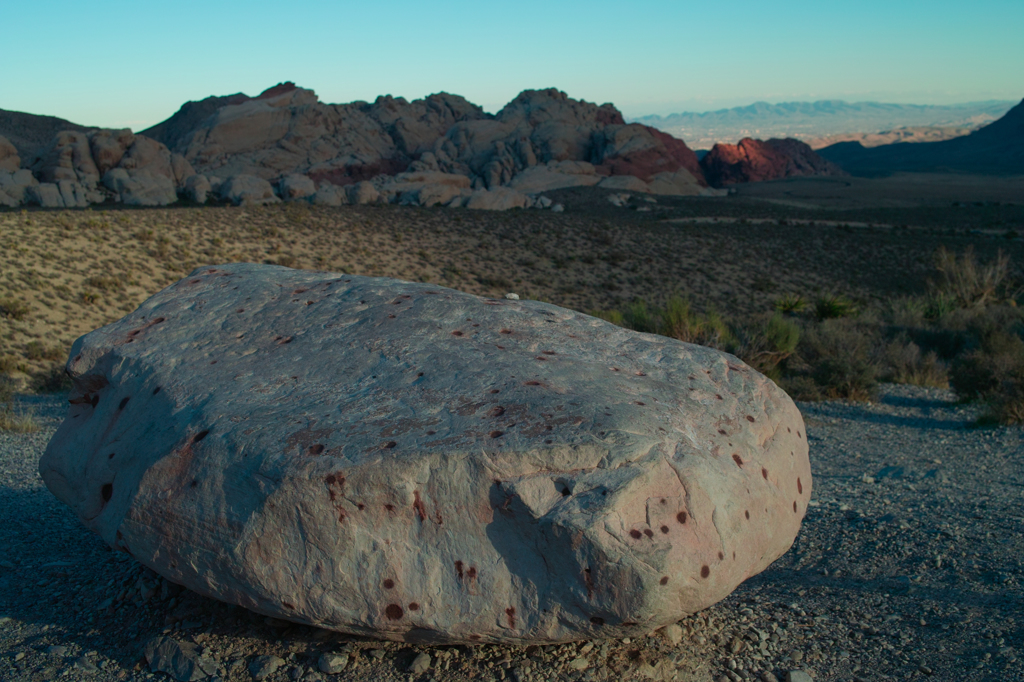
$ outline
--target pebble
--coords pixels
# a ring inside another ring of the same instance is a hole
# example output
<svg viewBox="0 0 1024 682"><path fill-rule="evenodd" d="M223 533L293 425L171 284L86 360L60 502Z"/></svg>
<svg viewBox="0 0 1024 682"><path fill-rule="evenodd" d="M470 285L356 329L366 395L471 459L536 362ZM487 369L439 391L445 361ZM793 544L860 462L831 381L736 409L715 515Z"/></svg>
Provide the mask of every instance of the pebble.
<svg viewBox="0 0 1024 682"><path fill-rule="evenodd" d="M813 679L810 674L803 670L790 670L786 672L785 682L813 682Z"/></svg>
<svg viewBox="0 0 1024 682"><path fill-rule="evenodd" d="M431 658L426 652L421 652L415 657L410 665L409 670L411 673L418 675L425 673L431 667Z"/></svg>
<svg viewBox="0 0 1024 682"><path fill-rule="evenodd" d="M318 660L318 666L319 670L327 674L337 674L343 671L349 663L349 656L346 654L322 654Z"/></svg>
<svg viewBox="0 0 1024 682"><path fill-rule="evenodd" d="M672 624L665 626L662 630L663 635L668 642L670 644L674 646L681 643L683 635L682 627L676 623L672 623Z"/></svg>
<svg viewBox="0 0 1024 682"><path fill-rule="evenodd" d="M84 656L82 656L74 660L73 665L74 668L83 672L90 674L98 672L97 666Z"/></svg>
<svg viewBox="0 0 1024 682"><path fill-rule="evenodd" d="M49 654L62 657L67 654L67 647L62 645L50 645L46 650Z"/></svg>
<svg viewBox="0 0 1024 682"><path fill-rule="evenodd" d="M264 680L275 672L286 662L279 657L272 655L261 655L253 659L249 664L248 668L250 673L255 680Z"/></svg>
<svg viewBox="0 0 1024 682"><path fill-rule="evenodd" d="M589 662L586 658L580 657L573 660L569 663L569 667L574 670L579 671L586 670L589 666Z"/></svg>

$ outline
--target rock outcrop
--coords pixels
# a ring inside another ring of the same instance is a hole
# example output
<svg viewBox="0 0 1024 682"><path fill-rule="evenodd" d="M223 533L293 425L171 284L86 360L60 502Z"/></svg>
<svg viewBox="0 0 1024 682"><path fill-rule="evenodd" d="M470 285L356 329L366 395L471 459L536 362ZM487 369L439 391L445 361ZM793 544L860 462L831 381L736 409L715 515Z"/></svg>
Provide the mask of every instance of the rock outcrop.
<svg viewBox="0 0 1024 682"><path fill-rule="evenodd" d="M220 186L219 193L221 198L228 201L237 206L246 206L276 203L281 201L275 194L271 185L268 181L256 176L243 174L230 177Z"/></svg>
<svg viewBox="0 0 1024 682"><path fill-rule="evenodd" d="M387 639L415 641L540 643L644 634L718 601L788 550L812 495L807 443L800 412L781 389L731 355L662 337L626 330L589 316L540 302L486 299L432 285L248 264L203 267L143 303L135 312L76 341L66 368L74 384L67 416L39 463L45 485L107 542L178 585L280 619Z"/></svg>
<svg viewBox="0 0 1024 682"><path fill-rule="evenodd" d="M20 167L20 157L17 150L14 146L6 137L0 136L0 172L15 173Z"/></svg>
<svg viewBox="0 0 1024 682"><path fill-rule="evenodd" d="M839 166L821 157L806 144L794 139L771 139L766 141L744 138L737 145L717 144L700 161L705 177L716 188L740 183L766 181L798 176L839 176L847 174Z"/></svg>

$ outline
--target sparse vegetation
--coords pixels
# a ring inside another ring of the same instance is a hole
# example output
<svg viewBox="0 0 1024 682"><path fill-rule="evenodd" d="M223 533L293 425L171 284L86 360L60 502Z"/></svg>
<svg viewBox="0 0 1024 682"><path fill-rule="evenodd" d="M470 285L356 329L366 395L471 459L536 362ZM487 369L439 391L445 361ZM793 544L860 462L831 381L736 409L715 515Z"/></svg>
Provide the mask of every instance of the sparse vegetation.
<svg viewBox="0 0 1024 682"><path fill-rule="evenodd" d="M15 383L7 377L0 376L0 432L31 433L39 430L39 426L30 410L15 407L14 401Z"/></svg>

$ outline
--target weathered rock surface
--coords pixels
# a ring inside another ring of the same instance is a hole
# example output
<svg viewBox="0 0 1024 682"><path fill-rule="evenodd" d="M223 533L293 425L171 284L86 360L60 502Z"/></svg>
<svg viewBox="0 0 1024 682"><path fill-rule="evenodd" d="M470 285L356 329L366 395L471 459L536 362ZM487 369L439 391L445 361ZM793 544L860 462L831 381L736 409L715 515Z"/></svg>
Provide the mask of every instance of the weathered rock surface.
<svg viewBox="0 0 1024 682"><path fill-rule="evenodd" d="M786 551L797 533L812 490L806 443L799 411L779 388L732 356L670 339L628 331L589 316L535 301L490 300L430 285L246 264L202 268L148 300L134 313L76 341L67 367L74 384L69 413L39 463L44 483L103 539L179 585L277 618L396 640L541 642L646 633L719 600Z"/></svg>
<svg viewBox="0 0 1024 682"><path fill-rule="evenodd" d="M16 148L6 137L0 136L0 172L15 173L20 167L20 157Z"/></svg>
<svg viewBox="0 0 1024 682"><path fill-rule="evenodd" d="M230 177L219 187L219 194L221 198L229 201L237 206L246 206L276 203L281 200L274 194L273 188L268 181L256 176L243 174Z"/></svg>
<svg viewBox="0 0 1024 682"><path fill-rule="evenodd" d="M700 164L709 183L716 187L721 187L739 183L764 181L797 176L840 176L846 174L839 166L818 155L807 144L794 139L771 139L766 141L744 138L736 145L716 144L708 154L701 159Z"/></svg>
<svg viewBox="0 0 1024 682"><path fill-rule="evenodd" d="M514 208L526 208L529 202L528 196L511 188L499 186L489 190L485 189L475 190L468 198L465 203L466 208L478 210L495 210L502 211Z"/></svg>
<svg viewBox="0 0 1024 682"><path fill-rule="evenodd" d="M284 176L279 183L279 194L282 199L288 201L307 199L313 196L317 191L314 181L307 176L293 173Z"/></svg>
<svg viewBox="0 0 1024 682"><path fill-rule="evenodd" d="M184 193L187 198L197 203L203 204L208 200L209 196L213 191L213 187L208 177L202 174L195 174L186 179Z"/></svg>
<svg viewBox="0 0 1024 682"><path fill-rule="evenodd" d="M0 203L10 206L16 206L27 201L27 192L29 187L39 184L29 169L20 169L11 173L0 170Z"/></svg>

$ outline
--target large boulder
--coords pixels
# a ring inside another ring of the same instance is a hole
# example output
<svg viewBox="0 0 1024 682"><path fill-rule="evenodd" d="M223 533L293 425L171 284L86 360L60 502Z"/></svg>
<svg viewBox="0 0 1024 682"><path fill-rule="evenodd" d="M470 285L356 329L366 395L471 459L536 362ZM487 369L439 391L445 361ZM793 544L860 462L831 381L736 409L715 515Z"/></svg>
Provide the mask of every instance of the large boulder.
<svg viewBox="0 0 1024 682"><path fill-rule="evenodd" d="M454 197L470 194L470 177L463 175L446 173L435 171L401 172L380 189L385 195L396 198L399 203L426 206L449 203Z"/></svg>
<svg viewBox="0 0 1024 682"><path fill-rule="evenodd" d="M190 200L196 203L205 204L213 190L212 184L207 176L200 174L196 174L186 179L184 195Z"/></svg>
<svg viewBox="0 0 1024 682"><path fill-rule="evenodd" d="M20 167L20 157L16 148L6 137L0 136L0 172L15 173Z"/></svg>
<svg viewBox="0 0 1024 682"><path fill-rule="evenodd" d="M53 183L39 183L27 187L25 193L25 199L26 203L34 204L44 208L64 208L65 206L63 197L57 184Z"/></svg>
<svg viewBox="0 0 1024 682"><path fill-rule="evenodd" d="M237 206L246 206L276 203L281 201L274 193L271 185L268 181L256 176L243 174L230 177L220 186L219 193L221 198L229 201Z"/></svg>
<svg viewBox="0 0 1024 682"><path fill-rule="evenodd" d="M346 187L346 195L349 203L356 205L360 205L376 203L380 200L380 193L371 182L365 180Z"/></svg>
<svg viewBox="0 0 1024 682"><path fill-rule="evenodd" d="M28 201L27 192L28 188L39 184L29 169L19 169L12 173L0 171L0 190L11 200L5 205L15 206Z"/></svg>
<svg viewBox="0 0 1024 682"><path fill-rule="evenodd" d="M279 194L281 198L287 201L300 200L307 200L311 197L316 194L317 190L315 183L308 176L292 173L281 178L279 182Z"/></svg>
<svg viewBox="0 0 1024 682"><path fill-rule="evenodd" d="M712 605L785 552L795 538L812 492L807 443L799 410L776 385L731 355L664 337L628 331L593 317L540 302L487 299L431 285L250 264L203 267L143 303L133 314L76 340L66 369L74 384L67 416L39 463L44 484L107 542L178 585L272 617L357 634L407 641L528 643L635 636Z"/></svg>
<svg viewBox="0 0 1024 682"><path fill-rule="evenodd" d="M344 187L337 186L330 183L322 183L312 198L312 203L316 205L337 206L344 205L348 203L347 193Z"/></svg>
<svg viewBox="0 0 1024 682"><path fill-rule="evenodd" d="M123 168L119 167L108 170L103 177L103 184L118 196L121 202L126 205L139 206L162 206L176 202L178 198L173 180L165 175L155 173L151 173L147 170L136 170L131 172Z"/></svg>

